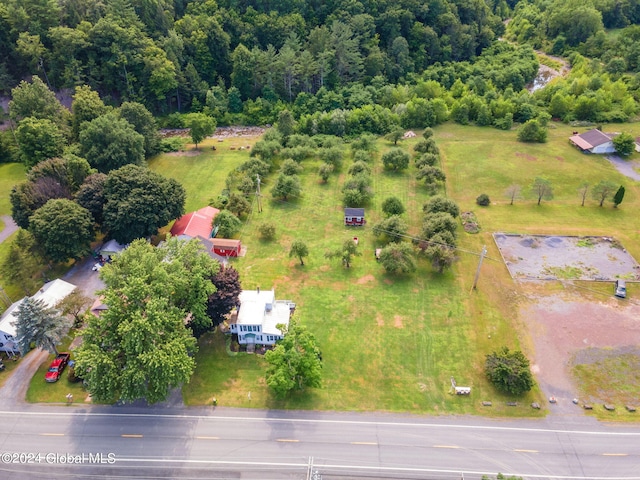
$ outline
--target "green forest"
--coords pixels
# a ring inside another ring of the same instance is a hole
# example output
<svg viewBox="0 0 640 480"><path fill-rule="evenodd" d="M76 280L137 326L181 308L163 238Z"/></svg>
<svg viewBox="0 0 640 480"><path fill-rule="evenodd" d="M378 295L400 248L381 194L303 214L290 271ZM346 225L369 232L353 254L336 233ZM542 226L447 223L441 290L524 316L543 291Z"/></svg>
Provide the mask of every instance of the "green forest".
<svg viewBox="0 0 640 480"><path fill-rule="evenodd" d="M0 93L10 98L35 77L52 92L64 92L75 100L95 95L96 108L86 104L79 119L27 108L22 113L14 101L9 113L14 122L31 122L32 135L38 126L29 117L52 121L60 130L47 134L60 139L53 144L78 141L82 121L89 121L122 104L141 105L167 127L190 127L189 113L203 113L220 125L262 125L276 123L281 112L288 109L296 122L297 133L354 136L367 132L382 135L401 128L425 128L447 121L506 129L532 120L543 128L550 119L601 123L626 122L636 118L640 85L640 0L525 0L385 0L289 1L183 0L0 0ZM535 79L541 61L559 69L560 64L543 53L565 57L571 72L531 95L524 87ZM0 148L0 161L19 161L15 140L4 131Z"/></svg>

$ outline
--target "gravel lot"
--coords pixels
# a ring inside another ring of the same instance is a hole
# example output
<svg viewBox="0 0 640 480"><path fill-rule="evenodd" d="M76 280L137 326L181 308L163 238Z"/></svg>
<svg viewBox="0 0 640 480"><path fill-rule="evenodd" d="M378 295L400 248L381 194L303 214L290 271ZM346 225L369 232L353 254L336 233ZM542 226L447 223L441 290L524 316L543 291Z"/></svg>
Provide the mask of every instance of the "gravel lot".
<svg viewBox="0 0 640 480"><path fill-rule="evenodd" d="M508 269L513 279L539 279L548 280L567 279L601 281L613 281L618 278L634 281L640 280L640 267L636 261L618 241L609 237L587 237L524 235L496 233L493 236Z"/></svg>

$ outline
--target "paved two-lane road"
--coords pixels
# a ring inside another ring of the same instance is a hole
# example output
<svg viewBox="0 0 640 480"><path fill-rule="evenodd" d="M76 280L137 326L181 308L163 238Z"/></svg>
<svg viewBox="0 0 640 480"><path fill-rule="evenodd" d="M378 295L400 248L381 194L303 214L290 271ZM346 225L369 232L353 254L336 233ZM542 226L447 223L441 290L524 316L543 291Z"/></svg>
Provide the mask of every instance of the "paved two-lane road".
<svg viewBox="0 0 640 480"><path fill-rule="evenodd" d="M0 465L0 478L22 479L55 478L89 478L93 476L112 478L202 478L306 479L311 471L317 471L324 479L348 478L469 479L500 472L535 479L640 479L640 428L604 426L590 419L571 417L562 425L549 421L492 421L467 417L428 418L396 415L307 412L254 411L226 409L137 409L125 407L62 408L25 406L17 411L0 411L0 451L21 454L32 454L32 464L19 464L28 457L16 455L1 459L19 462ZM70 466L62 461L81 461Z"/></svg>

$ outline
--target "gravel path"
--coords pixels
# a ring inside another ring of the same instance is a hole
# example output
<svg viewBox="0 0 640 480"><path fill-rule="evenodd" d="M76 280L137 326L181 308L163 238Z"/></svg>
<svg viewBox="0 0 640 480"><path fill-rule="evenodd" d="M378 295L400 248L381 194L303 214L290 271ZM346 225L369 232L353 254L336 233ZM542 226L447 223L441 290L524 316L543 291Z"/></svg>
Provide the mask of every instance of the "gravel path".
<svg viewBox="0 0 640 480"><path fill-rule="evenodd" d="M12 371L10 376L0 389L0 403L5 407L25 402L26 392L33 376L39 367L45 360L49 354L46 350L37 349L30 352L19 360L20 363L18 367Z"/></svg>
<svg viewBox="0 0 640 480"><path fill-rule="evenodd" d="M615 155L608 155L604 157L622 174L636 181L640 181L640 174L634 170L634 166L638 167L637 162L625 160Z"/></svg>
<svg viewBox="0 0 640 480"><path fill-rule="evenodd" d="M12 234L19 229L11 216L7 215L2 215L0 218L4 223L5 227L0 233L0 243L1 243Z"/></svg>

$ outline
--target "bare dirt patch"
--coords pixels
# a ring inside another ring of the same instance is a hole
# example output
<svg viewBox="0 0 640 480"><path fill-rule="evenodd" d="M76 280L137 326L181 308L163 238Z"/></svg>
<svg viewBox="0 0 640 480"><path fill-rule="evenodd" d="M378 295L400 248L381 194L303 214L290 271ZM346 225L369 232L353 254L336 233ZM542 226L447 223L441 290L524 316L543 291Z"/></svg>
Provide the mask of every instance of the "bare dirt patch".
<svg viewBox="0 0 640 480"><path fill-rule="evenodd" d="M640 345L640 305L624 303L614 298L598 302L587 302L577 293L567 292L560 294L543 297L532 296L520 309L520 315L527 327L534 345L535 353L532 360L532 369L545 394L558 398L558 410L566 407L575 413L575 409L570 400L579 396L578 385L571 372L573 365L587 363L593 358L599 358L600 351Z"/></svg>
<svg viewBox="0 0 640 480"><path fill-rule="evenodd" d="M384 320L382 316L382 314L378 313L376 316L376 318L377 326L381 327L384 326Z"/></svg>
<svg viewBox="0 0 640 480"><path fill-rule="evenodd" d="M403 325L402 317L399 315L395 315L394 318L394 327L399 328L404 328Z"/></svg>
<svg viewBox="0 0 640 480"><path fill-rule="evenodd" d="M626 279L632 281L640 279L640 266L619 242L610 237L588 237L525 235L495 233L493 236L508 269L513 279L535 279L548 280L567 279L601 281L613 281L618 278Z"/></svg>
<svg viewBox="0 0 640 480"><path fill-rule="evenodd" d="M168 156L183 157L192 157L200 155L202 152L199 150L185 150L187 151L169 152L168 152L164 154Z"/></svg>
<svg viewBox="0 0 640 480"><path fill-rule="evenodd" d="M520 158L524 158L528 161L536 161L537 159L538 158L534 156L529 154L520 152L516 152L515 155Z"/></svg>
<svg viewBox="0 0 640 480"><path fill-rule="evenodd" d="M356 283L360 285L369 283L370 282L375 281L375 277L373 275L369 274L370 275L367 275L358 279Z"/></svg>

